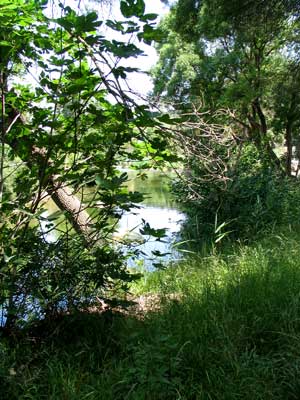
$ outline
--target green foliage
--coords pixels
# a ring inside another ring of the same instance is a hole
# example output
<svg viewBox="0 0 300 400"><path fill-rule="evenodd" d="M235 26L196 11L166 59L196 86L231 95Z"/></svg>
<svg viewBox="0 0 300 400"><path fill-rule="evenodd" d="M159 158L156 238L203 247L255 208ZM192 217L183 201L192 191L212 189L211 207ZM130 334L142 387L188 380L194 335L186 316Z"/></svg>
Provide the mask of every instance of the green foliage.
<svg viewBox="0 0 300 400"><path fill-rule="evenodd" d="M237 110L243 121L247 120L247 115L250 111L251 102L257 97L262 101L264 107L269 108L271 100L268 96L268 88L277 76L279 56L283 57L282 49L286 46L297 43L296 33L297 29L297 22L288 22L287 11L278 10L271 6L274 13L270 18L268 5L264 7L261 13L252 15L253 18L245 18L243 13L249 9L249 4L243 8L239 4L233 5L221 0L202 2L180 0L174 6L161 25L164 35L164 40L158 46L160 57L159 61L153 72L155 87L155 92L188 105L199 102L204 108L215 109L226 107ZM287 58L290 62L293 58L290 52ZM279 8L286 9L282 3Z"/></svg>
<svg viewBox="0 0 300 400"><path fill-rule="evenodd" d="M119 292L128 290L128 283L137 277L127 272L125 258L121 253L113 249L107 244L95 246L91 249L84 249L81 241L67 232L60 235L59 239L53 243L45 241L44 233L38 232L37 228L23 228L17 236L13 229L9 231L5 223L1 235L1 240L6 239L6 244L2 246L3 255L0 261L0 266L2 271L0 296L1 306L1 326L5 326L7 330L21 328L30 321L42 318L47 319L59 314L87 308L99 303L99 298L105 299L108 303ZM12 239L7 239L9 233L16 237Z"/></svg>
<svg viewBox="0 0 300 400"><path fill-rule="evenodd" d="M151 143L152 159L161 162L170 155L167 150L167 141L158 141L159 123L153 121L152 114L147 105L136 105L128 91L124 92L122 80L138 69L122 66L122 60L142 54L141 50L129 40L127 34L136 34L139 40L149 43L158 35L154 24L155 14L146 14L143 0L120 2L124 21L102 21L98 13L90 9L85 11L56 2L19 0L15 2L1 2L0 15L1 29L0 40L1 141L0 183L1 231L0 236L1 324L10 329L22 325L26 319L81 307L94 302L96 297L104 298L113 287L116 292L133 278L126 270L125 257L112 246L112 234L122 214L143 198L140 194L129 192L124 185L128 175L117 171L117 167L121 163L143 158L146 153L146 142ZM61 212L45 215L44 203L47 196L51 196ZM123 34L120 40L110 39L103 29L104 25ZM33 79L31 84L26 83L30 75ZM48 17L51 6L54 12Z"/></svg>
<svg viewBox="0 0 300 400"><path fill-rule="evenodd" d="M135 16L139 17L144 15L145 9L145 4L143 0L128 0L126 1L121 1L120 5L123 15L128 18Z"/></svg>
<svg viewBox="0 0 300 400"><path fill-rule="evenodd" d="M298 42L299 18L297 2L277 1L264 2L259 0L248 2L230 2L226 0L203 1L185 0L178 0L171 8L170 12L161 23L164 39L157 47L160 55L159 60L153 71L154 85L154 94L174 107L177 112L188 111L190 115L195 110L203 111L202 117L208 125L202 132L204 139L209 133L209 124L217 123L224 127L230 126L234 134L237 149L241 142L252 143L257 149L264 164L290 176L292 169L293 146L298 143L298 126L297 95L294 84L298 78ZM274 150L274 145L282 145L285 139L288 148L286 160L279 158ZM199 119L199 114L189 117L196 123ZM214 154L214 142L208 146ZM189 141L189 132L183 132ZM197 174L197 165L191 172ZM192 166L186 161L187 168ZM192 190L188 195L193 196Z"/></svg>
<svg viewBox="0 0 300 400"><path fill-rule="evenodd" d="M293 172L292 159L299 154L299 121L297 84L299 75L298 46L299 15L297 2L273 1L230 2L226 0L201 1L187 0L178 0L160 25L165 39L157 45L160 57L153 73L155 87L153 93L174 106L177 114L187 114L190 119L190 125L173 134L182 160L181 178L173 186L178 199L184 204L191 218L186 221L185 231L188 239L215 241L220 238L250 239L272 225L296 223L299 213L296 205L299 197L297 184L284 176L292 177ZM217 216L219 226L226 224L227 229L222 230L222 235L216 235L215 220ZM286 149L286 156L278 156L277 146Z"/></svg>
<svg viewBox="0 0 300 400"><path fill-rule="evenodd" d="M198 179L205 173L200 169L201 165L192 164L195 177L189 177L190 185L194 184L198 194L198 198L189 198L190 190L181 179L174 186L174 190L177 197L181 201L189 217L184 225L183 234L188 239L192 239L197 243L196 247L201 246L205 242L214 242L220 236L216 236L216 228L226 223L226 228L223 232L227 239L253 240L264 231L268 231L276 226L298 226L299 216L298 200L300 195L298 182L293 178L283 177L262 164L256 151L253 146L245 146L235 162L233 160L233 168L227 171L225 185L223 180L207 183Z"/></svg>

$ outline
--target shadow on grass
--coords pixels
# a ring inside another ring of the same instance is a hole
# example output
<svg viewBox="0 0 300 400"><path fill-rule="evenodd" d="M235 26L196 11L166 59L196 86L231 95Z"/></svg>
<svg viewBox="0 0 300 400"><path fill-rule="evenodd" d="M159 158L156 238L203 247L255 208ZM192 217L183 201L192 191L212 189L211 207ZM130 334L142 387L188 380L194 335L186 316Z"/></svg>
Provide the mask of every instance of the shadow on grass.
<svg viewBox="0 0 300 400"><path fill-rule="evenodd" d="M177 297L163 296L160 308L140 316L109 312L102 314L81 314L66 316L52 322L50 327L39 323L11 347L2 342L1 349L2 355L1 359L2 399L51 399L160 400L177 399L196 400L217 399L232 400L300 399L300 270L299 265L300 247L296 241L278 239L252 248L240 249L231 257L214 256L187 262L152 277L152 289L159 293L176 291Z"/></svg>

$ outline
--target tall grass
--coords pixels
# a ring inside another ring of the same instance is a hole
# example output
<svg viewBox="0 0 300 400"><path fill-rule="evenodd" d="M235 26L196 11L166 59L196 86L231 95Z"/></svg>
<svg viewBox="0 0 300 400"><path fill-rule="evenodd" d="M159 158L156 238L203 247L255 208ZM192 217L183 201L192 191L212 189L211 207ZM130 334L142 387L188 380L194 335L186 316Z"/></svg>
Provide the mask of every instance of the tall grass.
<svg viewBox="0 0 300 400"><path fill-rule="evenodd" d="M187 400L284 399L300 399L300 240L290 235L272 235L255 246L249 247L236 246L235 250L222 255L217 253L200 257L195 256L165 270L146 275L134 289L138 293L147 294L159 293L162 298L160 311L148 312L143 318L121 314L115 314L70 316L56 322L54 331L47 327L46 332L52 332L51 338L45 337L38 343L27 342L29 335L9 348L6 342L1 346L0 377L2 381L0 395L4 399L101 399L110 400L127 399L138 400L183 399Z"/></svg>

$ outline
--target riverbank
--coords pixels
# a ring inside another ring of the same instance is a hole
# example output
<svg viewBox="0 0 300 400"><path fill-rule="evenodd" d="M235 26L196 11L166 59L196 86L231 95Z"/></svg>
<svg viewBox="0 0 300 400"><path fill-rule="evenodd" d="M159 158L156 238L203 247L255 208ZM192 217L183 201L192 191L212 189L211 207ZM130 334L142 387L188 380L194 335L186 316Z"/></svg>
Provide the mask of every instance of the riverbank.
<svg viewBox="0 0 300 400"><path fill-rule="evenodd" d="M1 340L0 375L2 383L1 399L71 399L139 400L180 399L250 399L298 399L300 392L300 267L300 242L295 233L269 235L251 247L235 245L234 250L219 255L216 251L201 257L194 256L166 270L148 274L132 287L136 296L158 296L161 300L159 307L146 310L142 316L111 311L60 317L54 321L33 326L22 338Z"/></svg>

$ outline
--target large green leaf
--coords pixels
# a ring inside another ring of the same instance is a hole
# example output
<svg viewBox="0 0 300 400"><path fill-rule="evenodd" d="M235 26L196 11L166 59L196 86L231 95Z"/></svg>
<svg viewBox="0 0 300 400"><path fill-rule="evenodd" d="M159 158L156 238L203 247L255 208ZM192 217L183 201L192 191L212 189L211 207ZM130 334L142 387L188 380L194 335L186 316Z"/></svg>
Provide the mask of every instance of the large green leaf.
<svg viewBox="0 0 300 400"><path fill-rule="evenodd" d="M122 0L120 3L120 8L122 13L126 18L137 17L141 17L144 15L145 9L145 4L143 0Z"/></svg>

